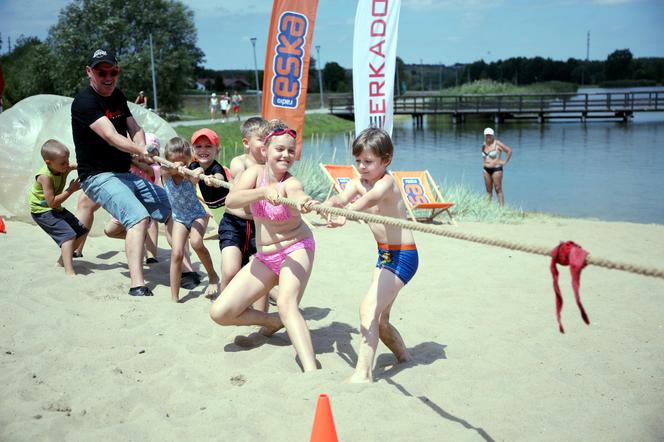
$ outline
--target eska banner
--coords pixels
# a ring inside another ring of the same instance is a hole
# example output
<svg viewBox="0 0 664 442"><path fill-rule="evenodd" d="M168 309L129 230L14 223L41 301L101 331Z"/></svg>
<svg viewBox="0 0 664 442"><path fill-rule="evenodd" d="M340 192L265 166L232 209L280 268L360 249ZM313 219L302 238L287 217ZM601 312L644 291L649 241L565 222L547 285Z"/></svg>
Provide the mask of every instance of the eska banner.
<svg viewBox="0 0 664 442"><path fill-rule="evenodd" d="M302 135L306 103L311 45L313 38L314 26L318 0L274 0L271 21L268 37L264 73L262 106L264 119L278 118L297 131L297 149L296 158L300 159L302 144Z"/></svg>

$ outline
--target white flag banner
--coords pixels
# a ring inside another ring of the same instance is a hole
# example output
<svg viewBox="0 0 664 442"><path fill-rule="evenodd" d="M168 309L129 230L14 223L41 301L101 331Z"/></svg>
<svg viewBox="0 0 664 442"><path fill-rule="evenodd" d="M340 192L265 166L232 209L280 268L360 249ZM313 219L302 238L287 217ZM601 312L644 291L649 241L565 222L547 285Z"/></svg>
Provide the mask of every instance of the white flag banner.
<svg viewBox="0 0 664 442"><path fill-rule="evenodd" d="M394 79L395 73L399 17L401 0L359 0L356 13L354 34L353 57L353 89L355 124L356 135L369 126L382 128L391 135L393 124Z"/></svg>

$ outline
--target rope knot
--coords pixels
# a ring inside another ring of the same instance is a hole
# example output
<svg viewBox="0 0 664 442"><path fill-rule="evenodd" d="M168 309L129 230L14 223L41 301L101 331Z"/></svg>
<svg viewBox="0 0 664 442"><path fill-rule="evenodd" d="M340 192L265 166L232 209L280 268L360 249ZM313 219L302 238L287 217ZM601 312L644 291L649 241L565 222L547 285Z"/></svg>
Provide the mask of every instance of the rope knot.
<svg viewBox="0 0 664 442"><path fill-rule="evenodd" d="M579 290L580 288L580 277L582 269L587 265L586 258L589 253L579 245L571 241L562 242L552 250L550 254L552 258L550 267L553 279L553 286L555 294L556 310L556 314L560 332L564 334L564 329L561 320L561 313L563 301L558 281L559 272L558 274L557 264L565 266L570 266L570 270L572 279L572 285L574 292L577 306L585 323L589 325L589 318L581 302Z"/></svg>

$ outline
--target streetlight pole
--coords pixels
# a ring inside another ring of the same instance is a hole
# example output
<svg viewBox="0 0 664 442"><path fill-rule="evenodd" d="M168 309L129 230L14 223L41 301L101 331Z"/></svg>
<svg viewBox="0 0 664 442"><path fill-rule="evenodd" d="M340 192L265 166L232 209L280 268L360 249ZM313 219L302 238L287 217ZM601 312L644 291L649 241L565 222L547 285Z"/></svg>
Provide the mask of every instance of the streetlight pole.
<svg viewBox="0 0 664 442"><path fill-rule="evenodd" d="M250 40L252 44L253 50L254 64L255 72L256 92L257 102L258 114L261 115L261 97L260 90L258 73L256 57L256 51L255 47L257 38L253 36Z"/></svg>
<svg viewBox="0 0 664 442"><path fill-rule="evenodd" d="M323 108L324 106L323 88L322 77L321 63L320 52L320 45L316 45L315 48L317 52L317 59L319 83L320 101L320 107Z"/></svg>
<svg viewBox="0 0 664 442"><path fill-rule="evenodd" d="M156 83L156 78L154 61L153 44L152 39L152 35L150 32L149 37L150 49L151 65L152 83L153 93L154 107L154 111L157 112L158 110L157 92Z"/></svg>

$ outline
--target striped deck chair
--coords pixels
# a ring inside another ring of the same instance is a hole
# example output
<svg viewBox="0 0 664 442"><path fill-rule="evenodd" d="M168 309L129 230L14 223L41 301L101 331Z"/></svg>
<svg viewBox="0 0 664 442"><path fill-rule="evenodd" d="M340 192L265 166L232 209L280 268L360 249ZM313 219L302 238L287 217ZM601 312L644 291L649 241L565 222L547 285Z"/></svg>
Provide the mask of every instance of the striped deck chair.
<svg viewBox="0 0 664 442"><path fill-rule="evenodd" d="M351 180L360 176L356 168L352 165L346 165L324 164L321 163L320 166L324 173L329 179L331 183L326 199L330 197L333 189L340 193L344 190L345 187Z"/></svg>
<svg viewBox="0 0 664 442"><path fill-rule="evenodd" d="M449 217L451 224L456 224L449 210L455 203L445 201L440 191L427 170L422 171L390 171L391 175L395 178L399 188L410 217L414 221L425 221L432 222L435 218L445 212ZM429 215L417 217L414 212L416 210L430 210ZM435 189L435 193L431 190Z"/></svg>

